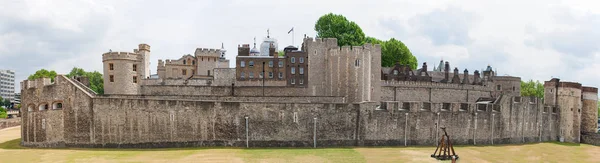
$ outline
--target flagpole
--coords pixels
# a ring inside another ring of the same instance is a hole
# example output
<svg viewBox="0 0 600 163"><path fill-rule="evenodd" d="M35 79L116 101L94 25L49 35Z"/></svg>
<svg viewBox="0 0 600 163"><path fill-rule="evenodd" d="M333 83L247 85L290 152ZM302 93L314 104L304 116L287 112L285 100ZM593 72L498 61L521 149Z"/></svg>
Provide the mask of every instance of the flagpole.
<svg viewBox="0 0 600 163"><path fill-rule="evenodd" d="M295 32L292 27L292 45L295 46L294 43L294 37L295 33L293 32Z"/></svg>

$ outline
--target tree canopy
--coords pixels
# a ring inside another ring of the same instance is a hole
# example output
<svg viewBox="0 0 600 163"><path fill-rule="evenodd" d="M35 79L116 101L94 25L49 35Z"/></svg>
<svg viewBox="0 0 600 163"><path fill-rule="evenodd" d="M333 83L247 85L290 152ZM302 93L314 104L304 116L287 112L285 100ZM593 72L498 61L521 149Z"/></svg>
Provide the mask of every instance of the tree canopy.
<svg viewBox="0 0 600 163"><path fill-rule="evenodd" d="M402 64L408 64L412 69L416 69L418 64L416 57L412 54L406 45L399 40L392 38L386 42L373 37L365 36L361 28L355 23L347 19L342 15L338 15L331 13L319 17L315 25L315 29L317 33L317 37L324 38L336 38L338 41L338 46L344 46L348 45L353 46L359 46L365 43L380 44L382 49L382 58L381 65L384 67L390 67L398 62Z"/></svg>
<svg viewBox="0 0 600 163"><path fill-rule="evenodd" d="M46 69L42 69L37 71L36 72L28 77L28 80L34 80L39 78L43 78L45 77L50 78L53 83L54 79L57 75L57 73L56 72L52 70L53 71L44 70Z"/></svg>
<svg viewBox="0 0 600 163"><path fill-rule="evenodd" d="M529 80L528 82L521 81L521 96L532 96L540 98L543 98L544 94L544 87L542 83L538 81Z"/></svg>
<svg viewBox="0 0 600 163"><path fill-rule="evenodd" d="M89 79L90 85L90 89L94 90L95 92L99 94L103 94L104 93L103 86L103 75L97 71L90 72L86 72L84 69L76 67L74 67L69 74L65 75L70 78L71 78L75 76L81 76L86 77Z"/></svg>
<svg viewBox="0 0 600 163"><path fill-rule="evenodd" d="M365 35L360 27L354 22L348 20L343 16L330 13L320 17L317 21L315 25L315 29L317 33L317 37L324 38L337 38L338 44L340 46L349 45L354 46L358 46L363 44L365 40Z"/></svg>

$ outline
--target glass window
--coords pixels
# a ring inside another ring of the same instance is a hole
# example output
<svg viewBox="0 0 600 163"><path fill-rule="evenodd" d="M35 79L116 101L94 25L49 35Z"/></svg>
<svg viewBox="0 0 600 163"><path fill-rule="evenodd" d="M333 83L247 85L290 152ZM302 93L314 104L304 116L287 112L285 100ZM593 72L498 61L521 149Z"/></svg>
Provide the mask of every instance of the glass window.
<svg viewBox="0 0 600 163"><path fill-rule="evenodd" d="M183 64L185 65L186 64L186 60L183 60Z"/></svg>
<svg viewBox="0 0 600 163"><path fill-rule="evenodd" d="M133 76L133 83L137 83L137 76Z"/></svg>
<svg viewBox="0 0 600 163"><path fill-rule="evenodd" d="M249 67L253 67L254 66L254 62L253 61L249 61Z"/></svg>
<svg viewBox="0 0 600 163"><path fill-rule="evenodd" d="M187 74L187 70L186 69L182 69L182 75L186 75Z"/></svg>
<svg viewBox="0 0 600 163"><path fill-rule="evenodd" d="M291 74L295 74L295 67L291 67Z"/></svg>
<svg viewBox="0 0 600 163"><path fill-rule="evenodd" d="M269 72L269 74L268 72L269 78L273 78L273 72Z"/></svg>
<svg viewBox="0 0 600 163"><path fill-rule="evenodd" d="M396 75L398 75L398 70L393 70L393 74Z"/></svg>
<svg viewBox="0 0 600 163"><path fill-rule="evenodd" d="M283 67L283 61L279 61L278 65L279 63L279 67Z"/></svg>
<svg viewBox="0 0 600 163"><path fill-rule="evenodd" d="M250 79L254 78L254 73L253 72L249 72L249 78L252 78Z"/></svg>
<svg viewBox="0 0 600 163"><path fill-rule="evenodd" d="M303 79L300 79L299 82L299 84L303 84Z"/></svg>
<svg viewBox="0 0 600 163"><path fill-rule="evenodd" d="M279 72L279 78L282 79L283 77L283 73L281 72Z"/></svg>
<svg viewBox="0 0 600 163"><path fill-rule="evenodd" d="M269 65L267 66L272 67L273 67L273 61L269 61Z"/></svg>
<svg viewBox="0 0 600 163"><path fill-rule="evenodd" d="M109 63L109 70L114 70L114 64L113 63Z"/></svg>
<svg viewBox="0 0 600 163"><path fill-rule="evenodd" d="M290 61L291 59L291 63L295 63L295 57L291 57Z"/></svg>
<svg viewBox="0 0 600 163"><path fill-rule="evenodd" d="M114 82L114 76L113 75L109 75L109 78L110 82Z"/></svg>
<svg viewBox="0 0 600 163"><path fill-rule="evenodd" d="M137 71L137 65L135 64L133 64L133 71Z"/></svg>
<svg viewBox="0 0 600 163"><path fill-rule="evenodd" d="M240 63L240 67L245 67L245 61L241 61Z"/></svg>
<svg viewBox="0 0 600 163"><path fill-rule="evenodd" d="M240 72L240 76L242 79L245 78L245 73L244 72Z"/></svg>
<svg viewBox="0 0 600 163"><path fill-rule="evenodd" d="M304 58L302 57L299 58L299 63L304 63Z"/></svg>
<svg viewBox="0 0 600 163"><path fill-rule="evenodd" d="M304 74L304 72L303 69L304 71L303 67L299 67L299 74Z"/></svg>
<svg viewBox="0 0 600 163"><path fill-rule="evenodd" d="M259 74L259 78L263 78L264 73L263 75L264 72L260 72Z"/></svg>
<svg viewBox="0 0 600 163"><path fill-rule="evenodd" d="M291 80L291 84L295 84L295 79L293 77Z"/></svg>

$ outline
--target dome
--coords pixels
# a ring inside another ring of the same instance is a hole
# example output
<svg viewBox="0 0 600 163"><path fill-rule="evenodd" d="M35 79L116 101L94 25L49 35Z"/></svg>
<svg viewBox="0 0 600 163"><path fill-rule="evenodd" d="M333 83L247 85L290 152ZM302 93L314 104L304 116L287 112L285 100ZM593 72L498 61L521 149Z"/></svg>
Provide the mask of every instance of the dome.
<svg viewBox="0 0 600 163"><path fill-rule="evenodd" d="M250 54L253 55L257 55L261 52L255 47L254 47L250 50Z"/></svg>
<svg viewBox="0 0 600 163"><path fill-rule="evenodd" d="M266 37L262 43L261 42L260 51L262 52L261 55L265 56L269 56L269 50L271 43L277 52L278 49L278 45L277 40L273 38L267 37L267 39Z"/></svg>

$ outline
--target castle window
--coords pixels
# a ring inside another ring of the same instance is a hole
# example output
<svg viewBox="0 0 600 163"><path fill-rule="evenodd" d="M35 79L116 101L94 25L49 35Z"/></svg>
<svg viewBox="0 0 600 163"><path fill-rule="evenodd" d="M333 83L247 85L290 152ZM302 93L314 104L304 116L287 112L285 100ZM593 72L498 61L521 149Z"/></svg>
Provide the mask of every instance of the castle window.
<svg viewBox="0 0 600 163"><path fill-rule="evenodd" d="M273 72L268 72L269 78L273 78Z"/></svg>
<svg viewBox="0 0 600 163"><path fill-rule="evenodd" d="M291 84L295 84L295 78L292 78L291 80Z"/></svg>
<svg viewBox="0 0 600 163"><path fill-rule="evenodd" d="M259 72L259 78L263 78L264 74L264 72Z"/></svg>
<svg viewBox="0 0 600 163"><path fill-rule="evenodd" d="M496 90L500 91L501 89L501 85L497 85L496 88Z"/></svg>
<svg viewBox="0 0 600 163"><path fill-rule="evenodd" d="M513 91L516 91L516 87L514 85L512 88Z"/></svg>
<svg viewBox="0 0 600 163"><path fill-rule="evenodd" d="M196 64L195 60L192 60L192 64L195 65Z"/></svg>
<svg viewBox="0 0 600 163"><path fill-rule="evenodd" d="M300 85L304 84L303 79L302 77L300 80L299 78L299 83Z"/></svg>
<svg viewBox="0 0 600 163"><path fill-rule="evenodd" d="M303 57L299 57L299 63L304 63L304 58Z"/></svg>
<svg viewBox="0 0 600 163"><path fill-rule="evenodd" d="M114 64L113 63L109 63L109 70L114 70Z"/></svg>
<svg viewBox="0 0 600 163"><path fill-rule="evenodd" d="M269 61L269 65L267 66L272 67L273 67L273 61Z"/></svg>
<svg viewBox="0 0 600 163"><path fill-rule="evenodd" d="M133 71L137 71L137 64L133 64Z"/></svg>
<svg viewBox="0 0 600 163"><path fill-rule="evenodd" d="M467 111L468 109L469 104L465 103L462 103L460 107L459 111Z"/></svg>
<svg viewBox="0 0 600 163"><path fill-rule="evenodd" d="M544 107L543 113L545 113L549 112L550 108L551 107L545 106L547 107Z"/></svg>
<svg viewBox="0 0 600 163"><path fill-rule="evenodd" d="M283 73L281 72L280 71L278 76L281 80L283 77Z"/></svg>
<svg viewBox="0 0 600 163"><path fill-rule="evenodd" d="M252 79L254 78L254 73L253 72L249 72L249 78Z"/></svg>
<svg viewBox="0 0 600 163"><path fill-rule="evenodd" d="M254 67L254 62L253 61L249 61L249 67Z"/></svg>
<svg viewBox="0 0 600 163"><path fill-rule="evenodd" d="M291 57L290 61L292 62L290 63L295 63L295 57Z"/></svg>
<svg viewBox="0 0 600 163"><path fill-rule="evenodd" d="M451 107L451 104L449 103L443 103L442 106L441 111L450 111Z"/></svg>
<svg viewBox="0 0 600 163"><path fill-rule="evenodd" d="M133 83L137 83L137 76L133 76Z"/></svg>
<svg viewBox="0 0 600 163"><path fill-rule="evenodd" d="M183 60L183 64L185 65L186 64L186 60Z"/></svg>
<svg viewBox="0 0 600 163"><path fill-rule="evenodd" d="M48 104L40 104L38 109L40 110L38 111L43 111L48 109Z"/></svg>
<svg viewBox="0 0 600 163"><path fill-rule="evenodd" d="M53 106L53 110L57 110L62 109L62 103L58 102L56 103L54 103Z"/></svg>
<svg viewBox="0 0 600 163"><path fill-rule="evenodd" d="M304 74L304 68L303 67L299 67L299 74Z"/></svg>
<svg viewBox="0 0 600 163"><path fill-rule="evenodd" d="M398 75L399 71L398 73L398 70L393 70L393 74L396 75Z"/></svg>
<svg viewBox="0 0 600 163"><path fill-rule="evenodd" d="M28 106L28 112L33 112L34 110L34 105L32 104Z"/></svg>
<svg viewBox="0 0 600 163"><path fill-rule="evenodd" d="M182 69L182 75L187 75L187 69Z"/></svg>
<svg viewBox="0 0 600 163"><path fill-rule="evenodd" d="M516 103L520 103L521 101L521 97L513 97L513 102Z"/></svg>
<svg viewBox="0 0 600 163"><path fill-rule="evenodd" d="M410 103L406 102L403 102L401 108L398 110L409 110L410 108Z"/></svg>
<svg viewBox="0 0 600 163"><path fill-rule="evenodd" d="M553 89L550 89L550 93L554 92L553 91Z"/></svg>
<svg viewBox="0 0 600 163"><path fill-rule="evenodd" d="M240 72L240 78L244 79L245 77L245 73L244 72Z"/></svg>
<svg viewBox="0 0 600 163"><path fill-rule="evenodd" d="M556 107L552 107L552 111L553 113L557 113L558 112L558 108Z"/></svg>
<svg viewBox="0 0 600 163"><path fill-rule="evenodd" d="M431 103L424 102L426 103L422 103L421 110L422 111L431 111Z"/></svg>
<svg viewBox="0 0 600 163"><path fill-rule="evenodd" d="M245 67L245 61L241 61L240 63L240 67Z"/></svg>
<svg viewBox="0 0 600 163"><path fill-rule="evenodd" d="M283 61L279 61L278 65L279 67L283 67Z"/></svg>
<svg viewBox="0 0 600 163"><path fill-rule="evenodd" d="M486 111L487 105L488 104L477 104L477 110L480 111Z"/></svg>
<svg viewBox="0 0 600 163"><path fill-rule="evenodd" d="M360 65L360 60L356 59L355 62L355 67L359 67Z"/></svg>
<svg viewBox="0 0 600 163"><path fill-rule="evenodd" d="M295 67L291 67L291 74L295 74Z"/></svg>
<svg viewBox="0 0 600 163"><path fill-rule="evenodd" d="M113 75L109 75L109 80L110 82L114 82L114 76Z"/></svg>

